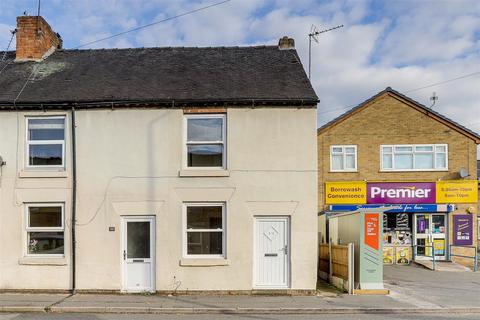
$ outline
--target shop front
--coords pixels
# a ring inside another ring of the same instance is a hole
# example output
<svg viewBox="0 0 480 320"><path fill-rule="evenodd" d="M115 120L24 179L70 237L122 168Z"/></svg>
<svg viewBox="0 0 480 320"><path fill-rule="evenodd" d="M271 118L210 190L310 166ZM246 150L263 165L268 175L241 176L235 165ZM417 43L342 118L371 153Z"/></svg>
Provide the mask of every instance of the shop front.
<svg viewBox="0 0 480 320"><path fill-rule="evenodd" d="M383 212L383 263L388 264L407 265L413 260L432 260L434 255L436 261L449 260L450 247L464 247L477 245L473 241L473 232L468 230L470 221L474 215L468 212L469 204L477 203L478 199L474 191L477 187L477 182L470 180L462 181L412 182L326 182L325 189L325 200L329 216L341 213L365 210ZM459 218L464 222L458 223Z"/></svg>

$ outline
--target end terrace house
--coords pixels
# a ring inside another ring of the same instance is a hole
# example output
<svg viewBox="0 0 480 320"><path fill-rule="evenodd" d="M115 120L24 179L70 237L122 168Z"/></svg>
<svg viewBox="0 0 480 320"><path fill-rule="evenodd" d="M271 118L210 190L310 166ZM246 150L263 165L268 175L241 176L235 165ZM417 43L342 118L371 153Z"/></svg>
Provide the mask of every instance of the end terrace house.
<svg viewBox="0 0 480 320"><path fill-rule="evenodd" d="M0 155L2 159L0 186L0 290L33 289L64 290L109 290L125 292L154 292L283 290L308 291L316 289L317 212L316 106L318 99L307 78L291 39L284 38L275 46L199 48L155 48L80 50L62 50L60 38L42 17L18 17L16 52L9 52L0 69Z"/></svg>
<svg viewBox="0 0 480 320"><path fill-rule="evenodd" d="M383 260L385 264L406 264L413 258L419 260L453 260L472 267L473 259L462 259L459 255L473 257L477 246L478 183L476 166L477 146L480 142L479 135L433 110L390 88L386 89L318 129L318 141L320 236L326 242L331 232L326 227L325 218L332 215L355 211L360 209L371 210L385 209L383 216Z"/></svg>

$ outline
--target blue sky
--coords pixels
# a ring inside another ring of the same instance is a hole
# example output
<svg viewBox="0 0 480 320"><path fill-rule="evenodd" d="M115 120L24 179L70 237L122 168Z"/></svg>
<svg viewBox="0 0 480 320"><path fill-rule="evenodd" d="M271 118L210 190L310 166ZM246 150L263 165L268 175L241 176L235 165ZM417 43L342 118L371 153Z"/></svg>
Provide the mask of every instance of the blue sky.
<svg viewBox="0 0 480 320"><path fill-rule="evenodd" d="M275 44L281 36L288 35L294 38L304 66L308 66L308 33L313 24L320 29L342 24L344 28L319 36L319 43L312 43L312 82L321 100L318 111L318 124L321 125L388 86L403 92L475 72L480 71L480 0L394 1L336 0L332 1L308 0L232 0L223 5L93 45L94 48L110 47L175 46L219 46ZM219 0L43 0L41 13L64 40L64 48L73 48L81 44L214 3ZM409 96L424 104L430 104L429 98L435 91L439 99L434 109L480 133L480 74L426 89L407 92ZM15 17L26 11L32 15L36 14L37 0L0 0L0 50L4 50L8 42L10 29L15 28Z"/></svg>

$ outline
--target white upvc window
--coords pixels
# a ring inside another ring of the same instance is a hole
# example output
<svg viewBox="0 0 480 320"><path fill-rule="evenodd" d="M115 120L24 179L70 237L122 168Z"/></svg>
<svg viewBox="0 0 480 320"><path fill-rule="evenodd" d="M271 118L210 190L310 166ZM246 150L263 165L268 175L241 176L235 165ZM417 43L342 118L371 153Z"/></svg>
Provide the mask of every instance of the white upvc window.
<svg viewBox="0 0 480 320"><path fill-rule="evenodd" d="M64 237L65 233L64 216L64 203L35 203L35 204L26 204L26 219L25 223L26 229L26 256L35 257L64 257Z"/></svg>
<svg viewBox="0 0 480 320"><path fill-rule="evenodd" d="M410 145L380 145L381 160L381 171L443 171L448 170L448 144L412 144Z"/></svg>
<svg viewBox="0 0 480 320"><path fill-rule="evenodd" d="M226 169L226 116L223 114L209 114L205 115L185 115L185 127L184 160L184 167L188 169L194 168L205 169Z"/></svg>
<svg viewBox="0 0 480 320"><path fill-rule="evenodd" d="M225 258L225 228L226 224L225 211L225 203L184 203L184 218L183 247L183 256L187 258Z"/></svg>
<svg viewBox="0 0 480 320"><path fill-rule="evenodd" d="M26 117L26 168L61 168L65 166L65 116L56 116L52 117Z"/></svg>
<svg viewBox="0 0 480 320"><path fill-rule="evenodd" d="M330 171L335 172L357 172L357 145L332 145L330 148Z"/></svg>

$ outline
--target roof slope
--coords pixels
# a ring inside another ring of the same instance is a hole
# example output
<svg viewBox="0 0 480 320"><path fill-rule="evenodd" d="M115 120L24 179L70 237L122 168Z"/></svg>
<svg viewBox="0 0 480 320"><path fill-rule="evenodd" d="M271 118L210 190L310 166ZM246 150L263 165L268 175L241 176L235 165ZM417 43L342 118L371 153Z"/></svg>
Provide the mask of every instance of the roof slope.
<svg viewBox="0 0 480 320"><path fill-rule="evenodd" d="M279 50L277 46L257 46L259 47L160 48L110 49L88 50L59 50L55 52L43 62L13 62L14 52L9 53L9 61L0 64L0 104L11 105L19 94L16 105L59 103L116 102L121 101L156 102L172 104L172 99L179 103L192 103L196 102L217 103L239 102L252 104L252 100L259 102L304 103L308 105L316 105L318 99L306 75L296 50ZM22 90L30 74L32 78Z"/></svg>
<svg viewBox="0 0 480 320"><path fill-rule="evenodd" d="M480 135L477 133L465 127L443 115L431 109L407 96L395 90L388 86L386 89L380 92L368 99L334 119L317 129L317 134L319 134L335 124L349 117L361 109L367 106L371 102L375 100L381 96L385 94L390 94L406 101L435 119L440 120L451 127L454 127L458 131L471 138L476 141L477 144L480 144Z"/></svg>

